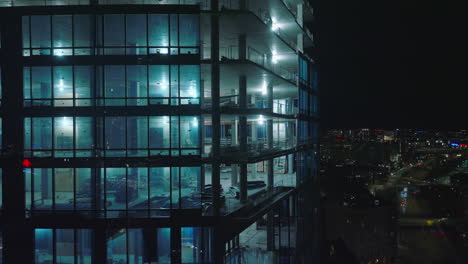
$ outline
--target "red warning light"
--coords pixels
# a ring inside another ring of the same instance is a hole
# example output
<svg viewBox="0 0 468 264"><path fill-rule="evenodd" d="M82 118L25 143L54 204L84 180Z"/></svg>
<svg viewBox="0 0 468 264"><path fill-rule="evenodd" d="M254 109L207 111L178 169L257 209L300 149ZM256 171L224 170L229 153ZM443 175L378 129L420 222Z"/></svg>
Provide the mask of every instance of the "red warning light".
<svg viewBox="0 0 468 264"><path fill-rule="evenodd" d="M27 159L23 159L22 164L24 167L28 168L32 166L32 163Z"/></svg>

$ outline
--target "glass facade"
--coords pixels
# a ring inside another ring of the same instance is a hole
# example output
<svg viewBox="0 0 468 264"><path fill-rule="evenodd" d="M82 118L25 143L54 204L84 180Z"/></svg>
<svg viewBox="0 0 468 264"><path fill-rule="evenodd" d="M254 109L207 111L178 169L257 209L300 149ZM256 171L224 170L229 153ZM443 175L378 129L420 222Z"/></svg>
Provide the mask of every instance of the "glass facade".
<svg viewBox="0 0 468 264"><path fill-rule="evenodd" d="M168 54L172 55L185 54L199 54L199 15L185 14L112 14L96 15L76 14L74 15L30 16L23 16L23 56L30 56L44 55L63 56L94 55L137 55Z"/></svg>
<svg viewBox="0 0 468 264"><path fill-rule="evenodd" d="M171 228L159 228L155 230L138 229L135 228L108 230L107 235L107 264L131 264L156 263L167 264L171 263Z"/></svg>
<svg viewBox="0 0 468 264"><path fill-rule="evenodd" d="M51 263L62 264L90 264L95 263L93 260L93 249L92 251L93 239L92 230L86 229L34 229L34 246L35 250L34 261L35 264L47 264Z"/></svg>
<svg viewBox="0 0 468 264"><path fill-rule="evenodd" d="M199 263L212 263L209 249L204 251L202 246L210 242L209 235L212 229L199 227L182 227L180 228L167 228L147 229L137 228L115 229L107 230L107 264L132 264L155 263L167 264L172 263L192 264ZM180 251L180 256L175 259L173 256L176 251Z"/></svg>
<svg viewBox="0 0 468 264"><path fill-rule="evenodd" d="M199 104L200 92L200 65L106 65L104 66L46 66L24 67L23 71L24 99L24 106L52 106L56 107L91 106L131 106Z"/></svg>
<svg viewBox="0 0 468 264"><path fill-rule="evenodd" d="M49 211L75 212L89 215L95 213L105 217L163 217L171 215L170 210L179 209L200 209L201 205L200 167L158 167L146 168L136 167L134 168L102 168L98 169L86 168L41 168L25 169L26 195L26 208L31 214Z"/></svg>
<svg viewBox="0 0 468 264"><path fill-rule="evenodd" d="M12 160L5 147L31 162L12 164L0 170L0 204L13 212L0 222L0 230L6 233L5 261L20 259L17 263L70 264L105 263L111 264L135 263L222 263L223 252L214 243L224 244L225 235L218 236L217 231L237 237L242 230L223 230L231 221L213 226L209 216L235 213L253 223L262 220L250 212L276 212L269 200L284 194L294 196L295 183L305 183L314 164L307 145L318 138L318 125L312 122L318 112L317 85L312 62L300 54L300 50L278 38L279 30L270 30L270 24L262 36L231 23L240 17L223 9L209 14L199 11L211 3L203 0L200 6L183 7L178 5L199 4L200 0L92 0L93 7L88 0L58 1L18 0L0 6L43 5L48 7L0 8L0 28L2 32L0 99L0 136L1 162ZM290 252L292 225L282 218L274 223L273 238L278 252ZM13 229L24 231L24 249L12 235ZM213 186L219 179L223 188L217 204ZM262 15L261 21L249 19L255 29L266 25ZM207 54L220 54L219 58L207 57L199 51L202 44ZM270 182L270 160L274 163L274 181ZM163 5L167 6L127 6L126 3ZM19 177L17 182L1 179L5 176ZM239 182L245 175L248 183L241 188ZM283 34L295 36L300 27ZM252 200L248 211L243 201ZM4 223L11 223L12 229L5 229ZM0 236L0 262L3 247ZM3 190L8 198L1 200ZM67 7L71 3L82 6ZM200 27L207 31L200 35Z"/></svg>
<svg viewBox="0 0 468 264"><path fill-rule="evenodd" d="M115 157L137 157L157 155L170 155L174 156L187 155L200 155L199 117L195 116L109 116L96 118L92 117L66 117L26 117L24 123L24 156L29 157L92 157L96 156Z"/></svg>

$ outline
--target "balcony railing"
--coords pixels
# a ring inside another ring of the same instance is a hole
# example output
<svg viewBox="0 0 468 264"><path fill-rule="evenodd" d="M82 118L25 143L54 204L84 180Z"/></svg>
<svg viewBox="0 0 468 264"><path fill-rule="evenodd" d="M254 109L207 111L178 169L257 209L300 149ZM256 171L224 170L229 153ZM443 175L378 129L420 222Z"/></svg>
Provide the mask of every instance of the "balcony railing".
<svg viewBox="0 0 468 264"><path fill-rule="evenodd" d="M238 10L245 9L251 12L256 16L268 27L272 27L273 20L271 16L267 10L263 9L262 1L253 1L245 0L246 2L245 7L241 7L240 0L220 0L219 7L220 9L225 8L225 9ZM296 51L297 47L296 42L291 40L292 38L285 33L280 27L276 27L273 31L277 36L294 50ZM292 15L296 21L297 20L297 16L295 12L286 4L284 0L280 0Z"/></svg>
<svg viewBox="0 0 468 264"><path fill-rule="evenodd" d="M246 59L252 61L252 62L261 66L269 70L283 78L295 84L297 83L298 76L296 72L292 72L282 67L278 64L272 63L271 59L267 58L267 54L262 53L250 46L247 46L247 52ZM227 47L220 47L220 53L221 59L225 58L235 60L239 59L239 46L229 46Z"/></svg>

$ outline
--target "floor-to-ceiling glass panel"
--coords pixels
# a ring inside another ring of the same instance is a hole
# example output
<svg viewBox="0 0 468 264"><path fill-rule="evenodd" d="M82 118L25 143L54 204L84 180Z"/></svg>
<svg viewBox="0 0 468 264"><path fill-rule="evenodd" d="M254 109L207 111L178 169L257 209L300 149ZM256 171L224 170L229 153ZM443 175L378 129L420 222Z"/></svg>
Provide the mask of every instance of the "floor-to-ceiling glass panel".
<svg viewBox="0 0 468 264"><path fill-rule="evenodd" d="M169 116L150 116L149 119L149 147L151 150L151 155L169 155L170 140L169 131L170 131Z"/></svg>
<svg viewBox="0 0 468 264"><path fill-rule="evenodd" d="M127 233L125 229L121 229L117 230L113 229L112 230L108 230L107 235L107 264L127 264Z"/></svg>
<svg viewBox="0 0 468 264"><path fill-rule="evenodd" d="M54 106L63 107L69 107L73 106L73 68L70 66L58 66L53 68L53 82Z"/></svg>
<svg viewBox="0 0 468 264"><path fill-rule="evenodd" d="M24 156L26 157L30 157L31 155L32 143L31 145L32 134L31 127L32 129L31 121L32 123L31 118L26 117L25 119L24 117Z"/></svg>
<svg viewBox="0 0 468 264"><path fill-rule="evenodd" d="M149 88L150 104L168 104L169 90L169 81L170 83L169 74L169 65L149 65Z"/></svg>
<svg viewBox="0 0 468 264"><path fill-rule="evenodd" d="M51 96L52 84L51 80L52 76L51 71L51 67L31 67L31 76L32 80L31 85L32 93L33 105L42 106L51 106L51 100L50 102Z"/></svg>
<svg viewBox="0 0 468 264"><path fill-rule="evenodd" d="M146 19L147 15L143 14L126 14L126 42L127 49L126 54L131 55L146 55L147 37Z"/></svg>
<svg viewBox="0 0 468 264"><path fill-rule="evenodd" d="M147 83L148 79L147 72L147 65L132 65L127 67L127 105L148 105L147 98Z"/></svg>
<svg viewBox="0 0 468 264"><path fill-rule="evenodd" d="M105 142L106 156L122 156L125 154L126 144L126 126L125 117L105 117Z"/></svg>
<svg viewBox="0 0 468 264"><path fill-rule="evenodd" d="M126 173L126 168L106 168L106 205L108 210L125 210L126 208L127 197L127 193L126 186L127 188ZM118 215L118 213L111 213L107 215Z"/></svg>
<svg viewBox="0 0 468 264"><path fill-rule="evenodd" d="M179 205L180 197L180 168L178 167L172 167L171 170L171 193L172 209L180 209L180 203Z"/></svg>
<svg viewBox="0 0 468 264"><path fill-rule="evenodd" d="M199 148L199 119L198 117L190 116L181 116L180 119L180 147L183 148ZM182 154L198 154L198 153L190 151L183 151Z"/></svg>
<svg viewBox="0 0 468 264"><path fill-rule="evenodd" d="M201 199L200 194L201 190L200 181L200 167L181 167L181 197L182 199L181 204L182 208L201 208Z"/></svg>
<svg viewBox="0 0 468 264"><path fill-rule="evenodd" d="M127 156L147 156L148 154L147 150L148 146L148 117L144 116L128 116L127 119Z"/></svg>
<svg viewBox="0 0 468 264"><path fill-rule="evenodd" d="M199 15L185 14L180 14L179 17L179 28L180 46L189 46L194 47L199 45Z"/></svg>
<svg viewBox="0 0 468 264"><path fill-rule="evenodd" d="M150 173L149 178L150 176L150 208L155 211L151 214L155 216L162 215L168 215L164 213L155 210L166 210L170 208L170 168L166 167L154 167L150 169Z"/></svg>
<svg viewBox="0 0 468 264"><path fill-rule="evenodd" d="M28 49L31 47L30 44L30 17L28 16L23 16L22 19L22 35L23 45L23 49ZM24 56L28 56L30 55L30 51L28 50L22 52Z"/></svg>
<svg viewBox="0 0 468 264"><path fill-rule="evenodd" d="M171 238L170 234L171 230L170 228L158 228L157 231L157 239L156 243L157 247L156 252L157 254L156 259L157 263L163 264L167 264L171 263L171 248L170 244Z"/></svg>
<svg viewBox="0 0 468 264"><path fill-rule="evenodd" d="M195 227L182 227L181 230L181 259L183 264L199 263L199 251L201 250L200 245L201 234L200 233L201 228Z"/></svg>
<svg viewBox="0 0 468 264"><path fill-rule="evenodd" d="M114 66L116 65L108 65L103 68L105 69L104 74L105 82L104 80L105 89L106 105L125 105L126 90L125 87L125 67L120 65ZM113 98L119 98L117 99L111 99Z"/></svg>
<svg viewBox="0 0 468 264"><path fill-rule="evenodd" d="M169 26L168 22L169 16L166 14L151 14L148 18L149 43L152 48L150 48L150 53L156 54L157 53L164 54L168 54L169 52L167 47L169 46Z"/></svg>
<svg viewBox="0 0 468 264"><path fill-rule="evenodd" d="M180 97L179 90L179 66L177 65L171 65L170 68L170 89L171 105L179 105L179 95Z"/></svg>
<svg viewBox="0 0 468 264"><path fill-rule="evenodd" d="M180 140L179 127L179 117L177 116L171 116L170 119L171 119L170 126L170 132L171 136L170 137L171 153L172 151L171 155L176 156L180 155L179 151L180 143L179 145Z"/></svg>
<svg viewBox="0 0 468 264"><path fill-rule="evenodd" d="M56 256L56 263L65 264L74 264L75 249L74 244L75 244L74 229L56 229L56 242L55 246L56 246L55 252Z"/></svg>
<svg viewBox="0 0 468 264"><path fill-rule="evenodd" d="M128 206L129 210L136 209L149 209L148 198L148 168L127 168L128 186ZM147 214L140 214L145 216Z"/></svg>
<svg viewBox="0 0 468 264"><path fill-rule="evenodd" d="M91 98L93 98L91 91L93 86L94 78L94 72L92 66L74 66L74 84L75 92L74 90L75 102L75 106L91 106L91 102L92 102Z"/></svg>
<svg viewBox="0 0 468 264"><path fill-rule="evenodd" d="M32 118L32 148L34 151L34 156L42 157L43 156L50 156L52 147L52 118L46 117L42 118Z"/></svg>
<svg viewBox="0 0 468 264"><path fill-rule="evenodd" d="M31 24L31 48L38 48L33 51L33 55L50 55L51 39L51 28L50 24L51 16L30 16Z"/></svg>
<svg viewBox="0 0 468 264"><path fill-rule="evenodd" d="M51 210L52 208L53 195L52 190L53 190L52 181L52 169L48 168L38 168L32 170L34 186L33 185L34 190L33 197L32 196L33 201L34 209L43 210Z"/></svg>
<svg viewBox="0 0 468 264"><path fill-rule="evenodd" d="M171 14L170 17L170 46L173 47L177 47L179 46L178 25L178 15L176 14ZM170 54L174 55L178 54L178 49L176 48L171 48L170 53Z"/></svg>
<svg viewBox="0 0 468 264"><path fill-rule="evenodd" d="M119 14L104 15L104 47L109 47L105 49L105 55L116 55L125 54L124 48L110 48L111 47L125 47L125 24L124 26L125 15Z"/></svg>
<svg viewBox="0 0 468 264"><path fill-rule="evenodd" d="M88 229L78 229L76 232L76 256L77 264L92 264L92 257L93 257L92 253L93 239L92 234L92 230Z"/></svg>
<svg viewBox="0 0 468 264"><path fill-rule="evenodd" d="M53 170L55 171L55 177L54 182L55 186L54 190L55 200L55 210L74 210L74 168L57 168Z"/></svg>
<svg viewBox="0 0 468 264"><path fill-rule="evenodd" d="M32 132L31 133L32 141L30 146L26 146L30 149L34 150L33 156L41 157L46 156L50 156L52 147L52 119L47 117L45 118L31 118L31 128L26 127L25 132ZM25 125L28 126L29 124L25 122ZM25 133L25 136L29 136Z"/></svg>
<svg viewBox="0 0 468 264"><path fill-rule="evenodd" d="M71 48L72 46L72 15L53 15L52 18L52 32L53 46L54 50L53 51L53 55L57 56L72 55L73 53Z"/></svg>
<svg viewBox="0 0 468 264"><path fill-rule="evenodd" d="M94 18L90 15L74 15L73 20L74 18L74 31L73 29L74 39L75 55L91 55L91 49L86 47L92 47L92 40L94 39L93 34L94 30L93 23Z"/></svg>
<svg viewBox="0 0 468 264"><path fill-rule="evenodd" d="M29 67L23 67L23 98L26 100L32 99L31 98L31 68ZM23 104L26 106L30 106L31 105L30 101L27 101Z"/></svg>
<svg viewBox="0 0 468 264"><path fill-rule="evenodd" d="M73 146L74 126L74 122L73 117L59 117L54 119L54 157L73 157Z"/></svg>
<svg viewBox="0 0 468 264"><path fill-rule="evenodd" d="M94 149L94 123L92 117L76 117L75 120L75 153L76 157L87 157L92 156L92 151L90 151Z"/></svg>
<svg viewBox="0 0 468 264"><path fill-rule="evenodd" d="M199 104L200 90L199 84L200 76L200 67L197 65L180 65L180 90L181 104Z"/></svg>
<svg viewBox="0 0 468 264"><path fill-rule="evenodd" d="M51 229L35 229L35 263L38 264L48 264L53 263L53 230Z"/></svg>
<svg viewBox="0 0 468 264"><path fill-rule="evenodd" d="M89 210L93 208L93 189L95 188L94 183L95 185L94 179L91 174L92 170L89 168L75 168L75 196L76 210Z"/></svg>
<svg viewBox="0 0 468 264"><path fill-rule="evenodd" d="M143 230L141 229L129 229L127 230L128 242L128 263L131 264L144 264L144 253L145 247L143 237Z"/></svg>

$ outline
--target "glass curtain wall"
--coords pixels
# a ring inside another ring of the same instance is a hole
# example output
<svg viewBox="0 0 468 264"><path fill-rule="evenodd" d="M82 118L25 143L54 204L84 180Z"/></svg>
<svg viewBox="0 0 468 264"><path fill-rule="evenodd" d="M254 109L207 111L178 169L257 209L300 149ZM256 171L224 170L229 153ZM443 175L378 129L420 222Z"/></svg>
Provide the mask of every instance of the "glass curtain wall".
<svg viewBox="0 0 468 264"><path fill-rule="evenodd" d="M30 214L52 211L63 212L73 212L81 214L89 214L93 212L98 212L105 217L161 217L170 216L170 209L201 209L200 167L155 167L149 168L131 167L129 168L102 168L98 169L84 168L32 168L25 169L26 195L26 208Z"/></svg>
<svg viewBox="0 0 468 264"><path fill-rule="evenodd" d="M140 229L136 228L118 229L107 230L107 264L132 264L155 263L167 264L172 263L192 264L199 263L212 263L211 258L211 254L209 249L211 230L210 228L194 227L183 227L179 228L174 228ZM180 258L175 256L180 253ZM171 259L171 257L178 260Z"/></svg>
<svg viewBox="0 0 468 264"><path fill-rule="evenodd" d="M51 55L55 56L98 55L133 55L166 54L174 55L183 54L199 54L199 15L191 14L120 14L90 15L81 15L23 16L22 20L23 36L23 56Z"/></svg>
<svg viewBox="0 0 468 264"><path fill-rule="evenodd" d="M34 263L39 264L49 264L53 263L68 264L81 264L85 263L90 264L94 263L93 258L93 237L92 230L88 229L34 229L34 246L35 250L34 259Z"/></svg>
<svg viewBox="0 0 468 264"><path fill-rule="evenodd" d="M24 121L25 129L24 133L25 139L24 145L25 157L90 157L95 155L97 149L101 156L112 157L166 155L178 156L183 155L200 155L199 117L194 116L107 116L102 118L98 118L96 126L93 117L27 117ZM96 135L98 140L95 140Z"/></svg>
<svg viewBox="0 0 468 264"><path fill-rule="evenodd" d="M106 65L104 66L45 66L23 67L24 103L25 107L38 106L68 107L79 106L123 106L176 105L199 104L200 94L200 65Z"/></svg>

